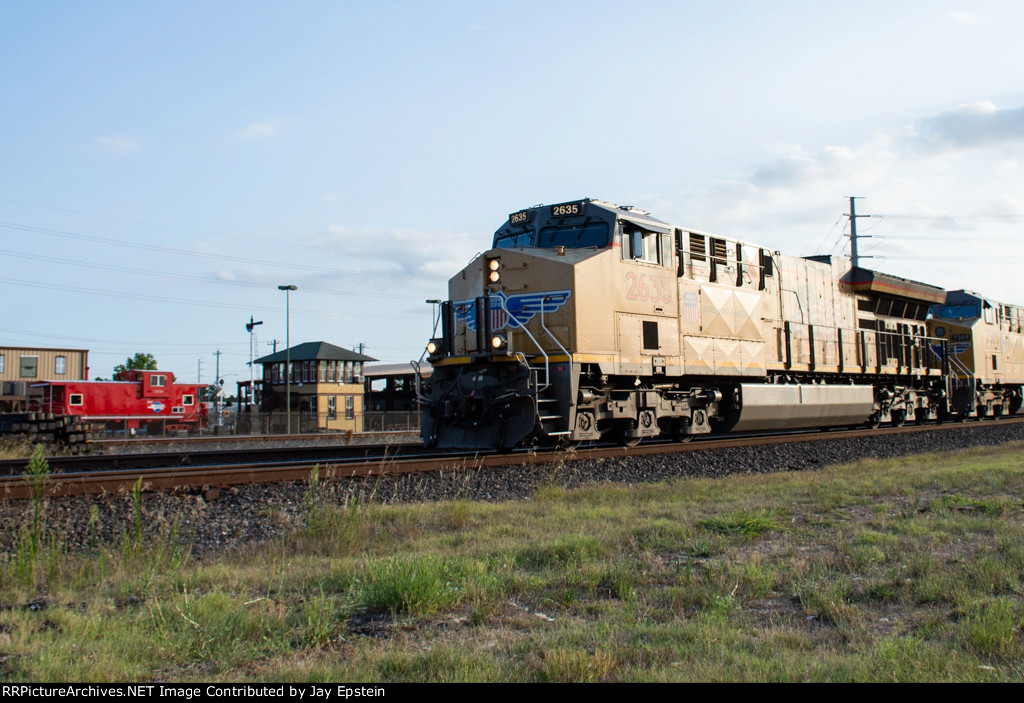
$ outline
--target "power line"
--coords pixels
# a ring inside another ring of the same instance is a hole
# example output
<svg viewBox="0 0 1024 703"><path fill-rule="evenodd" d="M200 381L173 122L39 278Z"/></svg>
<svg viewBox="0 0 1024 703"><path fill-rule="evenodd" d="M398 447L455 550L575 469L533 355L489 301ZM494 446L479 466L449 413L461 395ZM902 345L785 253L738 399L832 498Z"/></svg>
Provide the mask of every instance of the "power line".
<svg viewBox="0 0 1024 703"><path fill-rule="evenodd" d="M945 220L966 221L974 221L985 222L989 221L998 222L1024 222L1024 215L1019 216L1015 215L1011 216L967 216L945 215L913 215L891 214L881 214L876 216L893 219Z"/></svg>
<svg viewBox="0 0 1024 703"><path fill-rule="evenodd" d="M118 266L25 253L6 250L0 250L0 254L13 257L87 268L125 272L132 274L154 276L180 280L187 280L226 285L230 285L269 290L268 284L257 282L180 274L136 268ZM304 286L303 290L309 292L350 296L368 296L376 298L388 298L408 300L418 300L423 296L417 295L405 295L335 289L320 289Z"/></svg>
<svg viewBox="0 0 1024 703"><path fill-rule="evenodd" d="M817 246L817 250L821 251L823 246L829 239L832 233L836 228L839 224L842 219L843 215L840 215L829 230L824 236ZM831 252L835 245L827 251Z"/></svg>
<svg viewBox="0 0 1024 703"><path fill-rule="evenodd" d="M118 217L52 206L6 198L0 198L0 202L13 203L38 208L79 215L134 225L199 234L205 237L238 242L238 236L179 226ZM256 237L245 234L244 243L260 242L280 246L282 240ZM373 249L359 249L347 245L345 250L348 254L353 252L374 255L380 253ZM299 246L309 250L316 251L318 247L294 241L289 243L289 247Z"/></svg>
<svg viewBox="0 0 1024 703"><path fill-rule="evenodd" d="M443 280L442 276L429 276L400 272L352 270L275 261L192 251L170 247L123 241L111 238L76 233L9 222L0 221L0 228L4 228L78 240L101 243L116 246L190 257L269 266L282 269L315 271L328 273L399 277L407 279L414 278L434 281Z"/></svg>
<svg viewBox="0 0 1024 703"><path fill-rule="evenodd" d="M17 335L59 339L106 344L117 344L129 346L149 343L150 342L127 341L81 337L73 337L63 334L53 334L33 332L19 329L0 327L0 332ZM167 342L162 345L168 347L180 347L184 350L195 350L204 349L209 345L205 343L181 343ZM213 342L216 346L242 345L248 342Z"/></svg>
<svg viewBox="0 0 1024 703"><path fill-rule="evenodd" d="M276 309L268 306L254 306L250 304L243 304L221 303L204 300L202 301L128 293L121 293L87 288L30 282L16 279L0 278L0 283L9 283L18 286L67 291L127 299L153 301L200 307L216 307L228 309L236 309L249 311L255 309L266 312L276 311ZM340 312L334 311L296 310L299 314L318 315L337 315L343 318L356 317L379 318L381 314ZM401 317L413 319L420 319L416 316L396 314L388 317Z"/></svg>

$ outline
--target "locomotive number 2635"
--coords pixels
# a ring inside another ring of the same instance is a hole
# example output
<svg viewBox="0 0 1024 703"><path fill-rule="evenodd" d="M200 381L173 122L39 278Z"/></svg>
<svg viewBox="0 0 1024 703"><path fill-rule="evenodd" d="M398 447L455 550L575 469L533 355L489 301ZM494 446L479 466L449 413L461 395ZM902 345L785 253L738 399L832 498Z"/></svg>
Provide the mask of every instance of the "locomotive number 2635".
<svg viewBox="0 0 1024 703"><path fill-rule="evenodd" d="M633 272L626 272L626 281L631 285L626 295L627 299L653 302L672 303L672 296L671 281L670 277L644 274L637 274Z"/></svg>

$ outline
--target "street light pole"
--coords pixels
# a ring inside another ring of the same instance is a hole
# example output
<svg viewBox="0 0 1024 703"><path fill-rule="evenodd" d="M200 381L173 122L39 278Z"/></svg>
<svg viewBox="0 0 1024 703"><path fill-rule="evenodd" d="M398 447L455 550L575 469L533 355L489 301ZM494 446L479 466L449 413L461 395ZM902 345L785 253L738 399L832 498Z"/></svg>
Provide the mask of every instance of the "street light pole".
<svg viewBox="0 0 1024 703"><path fill-rule="evenodd" d="M286 292L286 366L285 370L286 392L286 419L287 425L286 434L290 434L290 414L291 406L290 399L291 377L290 352L290 291L297 290L297 286L293 285L279 285L278 289Z"/></svg>

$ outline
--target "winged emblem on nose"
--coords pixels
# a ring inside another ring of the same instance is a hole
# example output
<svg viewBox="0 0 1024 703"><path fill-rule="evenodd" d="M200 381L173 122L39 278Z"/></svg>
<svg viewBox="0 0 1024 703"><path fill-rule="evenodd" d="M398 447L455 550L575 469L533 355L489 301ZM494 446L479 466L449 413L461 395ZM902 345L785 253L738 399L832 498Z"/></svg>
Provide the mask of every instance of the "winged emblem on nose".
<svg viewBox="0 0 1024 703"><path fill-rule="evenodd" d="M524 326L539 313L550 314L555 312L565 305L571 295L571 290L558 290L556 291L535 292L513 295L507 295L501 290L490 296L491 329L496 331L508 327L512 329ZM465 323L469 329L475 331L477 327L475 299L454 302L453 307L456 320Z"/></svg>

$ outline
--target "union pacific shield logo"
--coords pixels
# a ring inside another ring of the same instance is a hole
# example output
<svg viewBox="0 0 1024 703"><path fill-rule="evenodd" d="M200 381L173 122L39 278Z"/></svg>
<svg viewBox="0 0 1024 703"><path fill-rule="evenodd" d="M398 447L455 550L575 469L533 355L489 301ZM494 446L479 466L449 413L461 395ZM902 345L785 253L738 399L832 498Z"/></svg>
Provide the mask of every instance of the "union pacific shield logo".
<svg viewBox="0 0 1024 703"><path fill-rule="evenodd" d="M546 315L553 313L563 307L571 295L571 290L560 290L543 292L518 294L509 296L500 291L490 296L490 318L492 330L497 331L507 327L514 329L524 326L538 314L542 312ZM453 307L457 321L464 322L470 330L475 331L477 327L475 299L454 302Z"/></svg>

